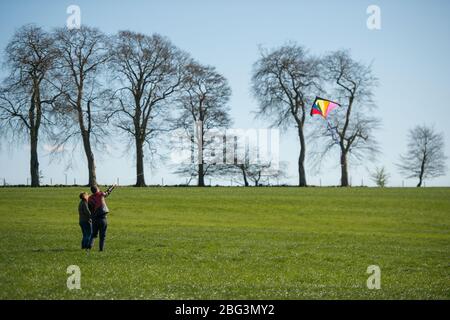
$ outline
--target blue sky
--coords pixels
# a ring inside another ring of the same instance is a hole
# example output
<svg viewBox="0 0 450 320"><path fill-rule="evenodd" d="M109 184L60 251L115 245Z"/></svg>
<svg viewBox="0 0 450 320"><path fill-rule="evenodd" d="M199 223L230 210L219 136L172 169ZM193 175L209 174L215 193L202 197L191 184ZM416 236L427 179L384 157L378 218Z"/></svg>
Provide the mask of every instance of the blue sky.
<svg viewBox="0 0 450 320"><path fill-rule="evenodd" d="M370 184L367 171L384 164L391 175L390 185L401 185L403 180L394 165L405 148L408 129L418 124L434 125L437 130L444 133L446 142L445 153L450 156L450 128L448 124L450 113L448 103L450 99L450 21L447 16L450 11L450 1L421 1L393 0L389 1L363 0L345 1L263 1L259 0L239 1L235 0L147 1L18 1L0 2L0 48L3 50L15 29L26 23L35 23L49 29L56 26L64 26L67 18L66 8L73 3L81 7L81 24L98 27L109 34L125 29L151 34L156 32L168 37L179 47L185 50L202 63L210 64L227 77L233 92L230 104L235 128L266 128L269 123L253 120L257 104L249 92L252 65L258 57L258 46L273 48L291 40L308 47L313 54L323 54L331 50L349 48L355 59L373 64L373 69L380 81L375 97L378 107L374 112L382 119L382 128L376 133L383 150L376 163L364 163L350 168L352 184ZM111 139L112 154L97 158L98 181L111 184L119 176L121 183L134 183L135 172L133 156L124 156L120 146ZM27 181L29 160L26 146L11 146L3 141L0 151L0 179L4 178L10 183L23 183ZM45 150L41 150L40 163L47 184L52 177L53 183L63 183L66 173L70 182L76 177L78 183L87 183L87 174L82 152L72 169L65 170L65 163L51 162ZM296 165L299 149L294 127L282 134L280 148L281 160L290 162L288 183L297 182ZM339 170L337 157L321 167L320 173L307 175L309 184L339 184ZM146 177L148 183L160 183L163 176L165 183L182 183L185 179L172 175L161 163L156 170L147 167ZM373 4L381 8L381 30L370 30L366 27L367 7ZM450 174L427 182L427 185L450 185ZM406 186L414 185L415 180L404 180Z"/></svg>

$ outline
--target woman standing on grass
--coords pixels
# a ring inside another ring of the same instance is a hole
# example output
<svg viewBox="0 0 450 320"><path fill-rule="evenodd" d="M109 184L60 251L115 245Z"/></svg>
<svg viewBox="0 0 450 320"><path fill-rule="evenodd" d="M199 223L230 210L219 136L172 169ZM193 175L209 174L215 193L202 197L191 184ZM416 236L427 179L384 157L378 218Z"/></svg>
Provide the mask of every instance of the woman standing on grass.
<svg viewBox="0 0 450 320"><path fill-rule="evenodd" d="M82 234L81 249L90 249L90 240L92 231L91 214L90 210L88 206L88 200L89 196L85 191L79 194L80 202L78 207L79 217L79 224L81 228Z"/></svg>

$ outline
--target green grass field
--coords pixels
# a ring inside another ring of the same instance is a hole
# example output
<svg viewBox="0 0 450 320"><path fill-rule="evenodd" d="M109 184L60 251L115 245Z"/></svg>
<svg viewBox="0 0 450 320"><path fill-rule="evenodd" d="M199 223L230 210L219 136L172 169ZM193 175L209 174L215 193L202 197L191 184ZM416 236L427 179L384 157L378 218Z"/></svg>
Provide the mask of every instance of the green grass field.
<svg viewBox="0 0 450 320"><path fill-rule="evenodd" d="M450 188L398 189L351 188L228 188L118 188L109 199L110 214L105 253L98 252L97 246L89 255L80 249L81 232L78 224L77 197L82 188L0 188L0 299L284 299L450 299ZM81 290L68 290L66 269L70 264L81 267ZM378 265L381 269L381 290L369 290L366 285L368 265Z"/></svg>

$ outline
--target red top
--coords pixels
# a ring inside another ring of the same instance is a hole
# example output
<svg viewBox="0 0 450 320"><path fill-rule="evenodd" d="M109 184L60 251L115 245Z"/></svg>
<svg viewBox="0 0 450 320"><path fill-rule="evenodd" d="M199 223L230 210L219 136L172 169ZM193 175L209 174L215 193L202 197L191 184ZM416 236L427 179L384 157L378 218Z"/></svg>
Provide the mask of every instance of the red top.
<svg viewBox="0 0 450 320"><path fill-rule="evenodd" d="M92 207L94 212L98 209L105 205L105 197L107 194L101 191L99 191L94 194L91 195L88 200L90 207Z"/></svg>

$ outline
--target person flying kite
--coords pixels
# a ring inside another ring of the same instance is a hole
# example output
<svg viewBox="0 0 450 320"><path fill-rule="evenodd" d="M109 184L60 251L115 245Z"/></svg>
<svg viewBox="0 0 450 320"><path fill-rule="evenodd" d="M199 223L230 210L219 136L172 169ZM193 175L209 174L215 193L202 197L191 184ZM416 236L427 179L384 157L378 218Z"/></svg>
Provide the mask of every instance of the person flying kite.
<svg viewBox="0 0 450 320"><path fill-rule="evenodd" d="M335 135L336 133L331 126L327 118L330 112L340 105L341 104L329 100L318 97L317 96L312 106L310 114L311 116L316 115L321 115L327 122L327 130L330 131L333 140L337 143L340 143L337 141L339 141Z"/></svg>

